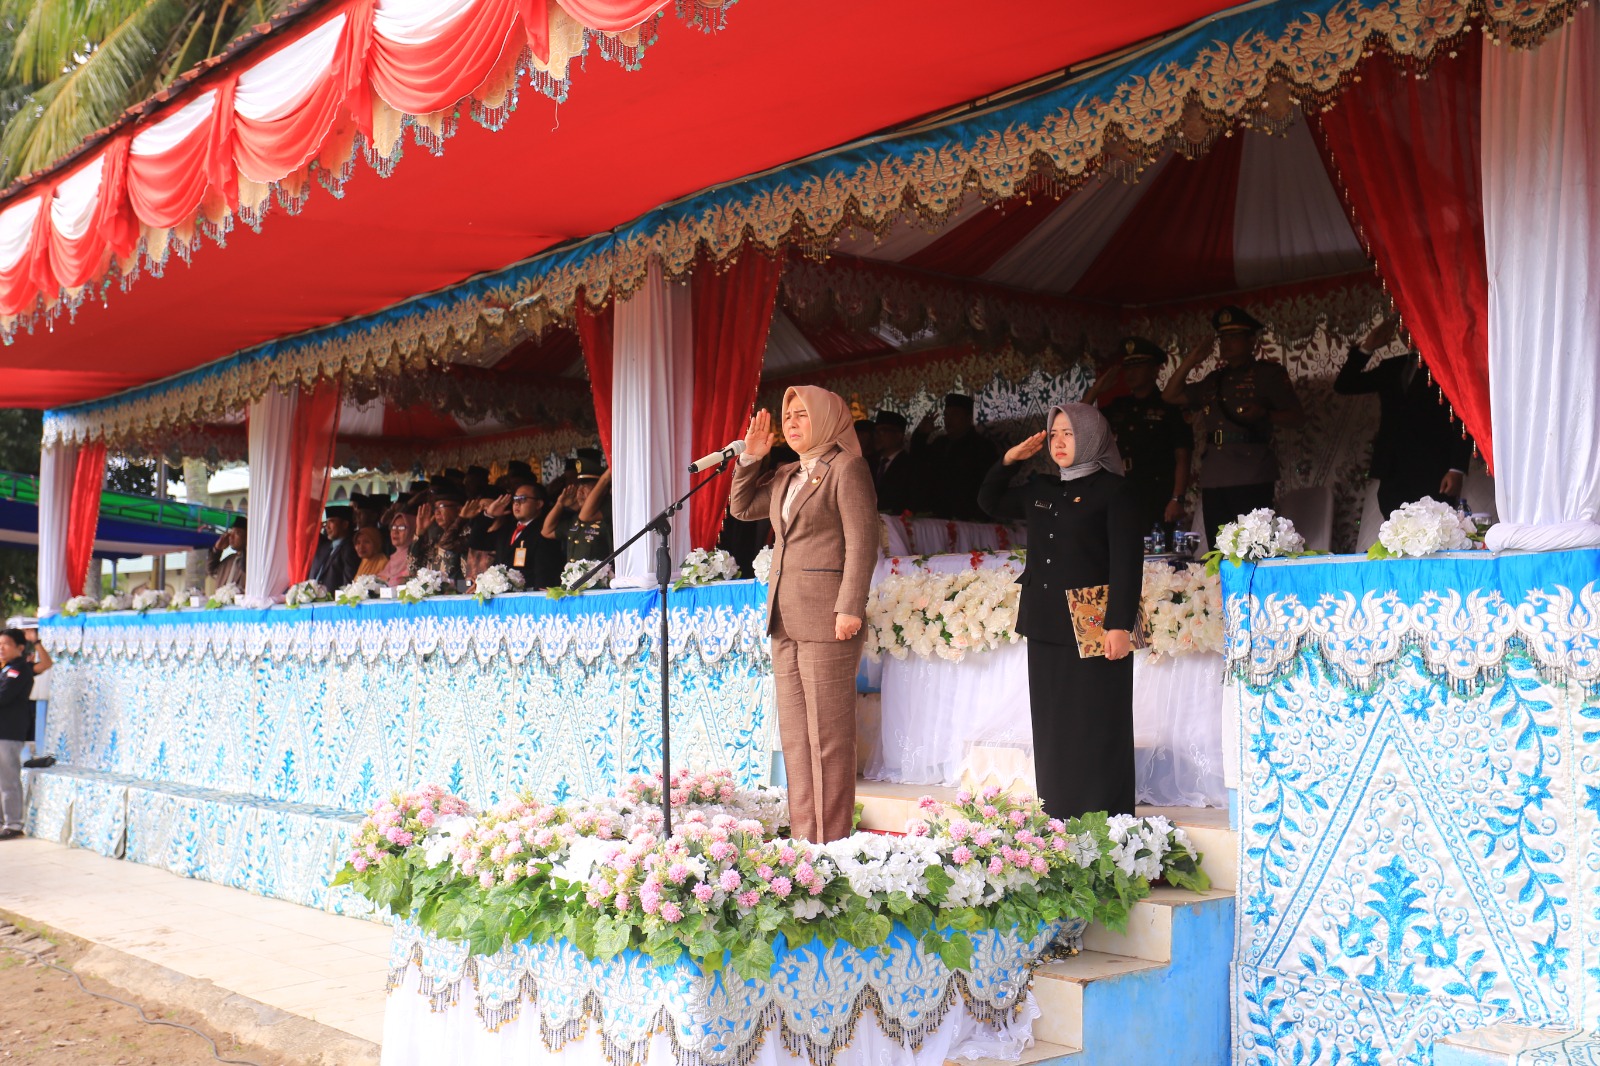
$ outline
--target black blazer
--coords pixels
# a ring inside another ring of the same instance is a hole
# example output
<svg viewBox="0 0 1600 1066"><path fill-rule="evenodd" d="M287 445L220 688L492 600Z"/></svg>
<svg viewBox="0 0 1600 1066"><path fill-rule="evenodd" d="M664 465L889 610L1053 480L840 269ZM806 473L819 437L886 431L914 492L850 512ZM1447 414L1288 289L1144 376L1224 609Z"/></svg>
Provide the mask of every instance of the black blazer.
<svg viewBox="0 0 1600 1066"><path fill-rule="evenodd" d="M336 550L325 537L321 539L313 559L309 575L310 579L318 582L330 592L336 592L353 580L361 563L353 546L354 529L340 542Z"/></svg>
<svg viewBox="0 0 1600 1066"><path fill-rule="evenodd" d="M31 694L34 674L33 664L22 656L10 662L0 665L0 740L26 742L34 740L36 706Z"/></svg>
<svg viewBox="0 0 1600 1066"><path fill-rule="evenodd" d="M1019 580L1022 586L1017 631L1032 641L1071 645L1076 643L1066 601L1067 590L1106 584L1110 586L1105 628L1132 630L1137 618L1142 583L1143 543L1137 494L1122 476L1100 471L1070 482L1055 477L1037 474L1016 487L1009 484L1014 471L1001 462L991 467L979 491L979 504L996 520L1026 519L1028 544L1027 565Z"/></svg>
<svg viewBox="0 0 1600 1066"><path fill-rule="evenodd" d="M494 519L485 514L472 518L468 543L472 550L493 552L496 564L521 570L527 590L547 589L558 584L565 559L562 543L542 536L542 516L524 527L520 536L512 537L516 530L516 520L508 514L501 528L491 529ZM524 545L524 566L515 567L516 546Z"/></svg>
<svg viewBox="0 0 1600 1066"><path fill-rule="evenodd" d="M1335 392L1345 395L1377 393L1380 405L1379 429L1374 439L1369 475L1380 481L1396 478L1408 481L1419 475L1425 480L1440 480L1449 469L1467 471L1473 448L1472 441L1462 435L1461 426L1453 421L1433 386L1429 384L1416 353L1386 360L1367 370L1370 354L1353 345L1334 383ZM1407 383L1406 373L1412 366L1416 368Z"/></svg>

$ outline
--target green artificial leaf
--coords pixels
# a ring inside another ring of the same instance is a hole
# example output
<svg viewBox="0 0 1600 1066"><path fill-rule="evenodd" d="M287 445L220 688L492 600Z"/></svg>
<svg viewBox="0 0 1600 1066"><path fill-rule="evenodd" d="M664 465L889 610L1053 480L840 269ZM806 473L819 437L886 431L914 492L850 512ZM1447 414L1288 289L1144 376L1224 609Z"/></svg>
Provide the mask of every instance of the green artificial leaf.
<svg viewBox="0 0 1600 1066"><path fill-rule="evenodd" d="M941 960L948 969L967 971L971 968L973 945L968 933L957 931L947 940L940 940L939 953Z"/></svg>

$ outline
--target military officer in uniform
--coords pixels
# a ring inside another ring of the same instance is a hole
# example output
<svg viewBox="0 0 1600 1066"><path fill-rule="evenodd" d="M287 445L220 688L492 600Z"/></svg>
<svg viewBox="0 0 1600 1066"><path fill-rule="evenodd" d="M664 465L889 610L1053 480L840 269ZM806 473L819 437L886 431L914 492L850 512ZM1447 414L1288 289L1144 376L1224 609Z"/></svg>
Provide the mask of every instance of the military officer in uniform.
<svg viewBox="0 0 1600 1066"><path fill-rule="evenodd" d="M1126 337L1121 343L1121 356L1091 388L1082 401L1091 404L1119 379L1128 390L1102 405L1102 411L1112 427L1125 467L1125 477L1139 501L1140 527L1147 532L1158 525L1170 532L1181 517L1188 487L1194 434L1178 409L1164 400L1156 387L1158 373L1168 357L1164 349L1144 337Z"/></svg>
<svg viewBox="0 0 1600 1066"><path fill-rule="evenodd" d="M582 559L598 561L612 553L612 535L608 492L611 475L598 448L580 448L573 463L574 479L546 514L541 532L543 537L564 544L564 561L568 563Z"/></svg>
<svg viewBox="0 0 1600 1066"><path fill-rule="evenodd" d="M1286 370L1280 364L1257 359L1257 342L1263 324L1240 308L1227 305L1212 316L1223 365L1196 384L1188 383L1188 374L1210 354L1209 341L1194 348L1177 368L1163 393L1163 400L1193 410L1203 449L1199 477L1205 521L1212 531L1212 542L1221 526L1254 509L1272 507L1279 470L1272 439L1275 427L1298 425L1305 417Z"/></svg>
<svg viewBox="0 0 1600 1066"><path fill-rule="evenodd" d="M1026 520L1029 546L1026 568L1019 579L1021 590L1016 629L1027 638L1029 688L1038 794L1048 814L1066 820L1089 812L1132 813L1136 794L1133 700L1132 631L1137 624L1143 569L1143 543L1134 493L1122 474L1123 464L1109 425L1096 407L1071 402L1052 409L1042 430L1010 449L988 472L980 490L979 502L994 520ZM1108 586L1104 620L1104 655L1080 656L1067 597L1068 590ZM1010 480L1021 464L1046 449L1056 469L1012 487Z"/></svg>

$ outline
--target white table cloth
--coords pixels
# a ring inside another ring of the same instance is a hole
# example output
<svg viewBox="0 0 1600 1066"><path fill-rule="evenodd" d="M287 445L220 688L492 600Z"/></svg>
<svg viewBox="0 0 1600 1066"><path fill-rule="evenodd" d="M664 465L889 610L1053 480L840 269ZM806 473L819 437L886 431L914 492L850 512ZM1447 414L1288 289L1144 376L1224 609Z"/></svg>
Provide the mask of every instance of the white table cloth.
<svg viewBox="0 0 1600 1066"><path fill-rule="evenodd" d="M1032 741L1025 641L992 651L969 655L961 663L913 656L882 661L880 745L866 770L872 780L945 785L987 781L1033 789ZM1226 806L1222 746L1222 657L1214 653L1155 659L1141 651L1134 662L1134 712L1139 802L1163 806Z"/></svg>

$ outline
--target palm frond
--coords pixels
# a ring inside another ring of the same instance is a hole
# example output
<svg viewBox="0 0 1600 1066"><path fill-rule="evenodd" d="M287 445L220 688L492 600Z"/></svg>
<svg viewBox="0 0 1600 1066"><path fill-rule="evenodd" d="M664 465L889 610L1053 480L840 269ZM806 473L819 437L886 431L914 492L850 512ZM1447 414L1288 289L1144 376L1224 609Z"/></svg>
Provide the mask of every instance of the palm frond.
<svg viewBox="0 0 1600 1066"><path fill-rule="evenodd" d="M0 176L7 179L48 165L156 89L163 58L190 11L182 0L144 0L105 33L100 42L79 64L41 87L7 125L0 139Z"/></svg>

